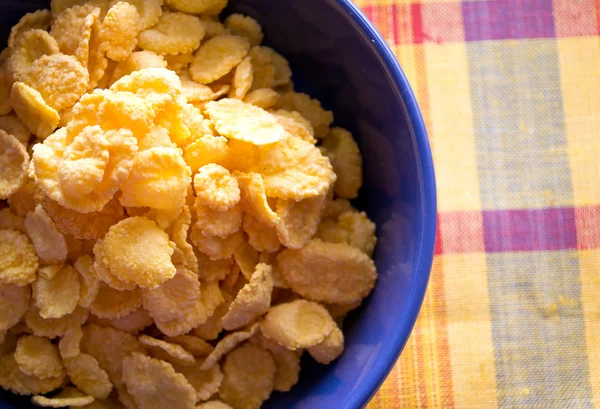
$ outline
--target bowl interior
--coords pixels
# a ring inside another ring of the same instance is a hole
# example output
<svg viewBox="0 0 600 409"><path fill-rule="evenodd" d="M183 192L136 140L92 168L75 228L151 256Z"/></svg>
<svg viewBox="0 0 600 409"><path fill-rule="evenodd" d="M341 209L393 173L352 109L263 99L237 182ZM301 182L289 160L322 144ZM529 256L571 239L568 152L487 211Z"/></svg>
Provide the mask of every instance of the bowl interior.
<svg viewBox="0 0 600 409"><path fill-rule="evenodd" d="M423 299L432 260L435 235L435 185L430 152L426 132L416 103L407 81L389 49L377 33L349 0L231 0L225 13L240 12L254 17L264 26L266 44L273 47L290 60L296 88L320 99L325 107L334 111L336 124L352 131L359 144L364 160L365 183L356 205L367 212L378 228L378 243L374 257L380 276L375 290L359 309L350 314L345 323L346 351L338 361L325 367L304 358L300 382L288 394L277 393L264 405L265 409L287 408L308 409L326 408L347 409L364 407L393 365L409 336ZM4 47L11 26L25 13L48 5L48 1L3 1L3 11L0 15L0 38ZM31 407L28 398L19 398L3 391L0 395L0 409Z"/></svg>

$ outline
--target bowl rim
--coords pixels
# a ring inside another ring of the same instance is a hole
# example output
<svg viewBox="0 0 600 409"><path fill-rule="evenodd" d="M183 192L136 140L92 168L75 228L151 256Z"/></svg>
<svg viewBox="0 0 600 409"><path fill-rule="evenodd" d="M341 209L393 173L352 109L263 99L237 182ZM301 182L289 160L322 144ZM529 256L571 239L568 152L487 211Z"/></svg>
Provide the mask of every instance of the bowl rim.
<svg viewBox="0 0 600 409"><path fill-rule="evenodd" d="M402 97L410 122L410 129L416 141L422 183L420 184L423 201L422 217L423 217L422 241L415 257L418 262L414 268L417 273L417 281L411 292L403 314L407 317L401 321L387 344L388 348L383 348L370 374L356 389L356 399L349 408L358 409L366 406L381 386L393 368L406 344L409 337L404 338L403 334L410 334L415 324L424 299L431 272L435 247L437 227L437 205L436 186L433 161L428 134L415 96L408 80L397 59L387 43L372 23L352 0L335 0L353 20L363 34L371 40L381 58L399 93Z"/></svg>

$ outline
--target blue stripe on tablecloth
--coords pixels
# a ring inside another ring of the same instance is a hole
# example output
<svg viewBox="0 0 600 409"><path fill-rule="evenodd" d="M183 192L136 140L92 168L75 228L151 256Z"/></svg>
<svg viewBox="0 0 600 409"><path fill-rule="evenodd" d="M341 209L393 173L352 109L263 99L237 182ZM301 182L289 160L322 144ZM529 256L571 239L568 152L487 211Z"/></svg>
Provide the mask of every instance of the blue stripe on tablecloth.
<svg viewBox="0 0 600 409"><path fill-rule="evenodd" d="M483 210L542 208L573 205L566 134L563 121L563 112L556 44L555 40L514 40L467 43L473 118L482 206Z"/></svg>
<svg viewBox="0 0 600 409"><path fill-rule="evenodd" d="M592 392L589 383L587 353L580 293L577 251L561 251L559 252L501 253L487 254L489 294L499 402L501 408L538 409L551 408L548 403L553 402L555 408L593 408Z"/></svg>

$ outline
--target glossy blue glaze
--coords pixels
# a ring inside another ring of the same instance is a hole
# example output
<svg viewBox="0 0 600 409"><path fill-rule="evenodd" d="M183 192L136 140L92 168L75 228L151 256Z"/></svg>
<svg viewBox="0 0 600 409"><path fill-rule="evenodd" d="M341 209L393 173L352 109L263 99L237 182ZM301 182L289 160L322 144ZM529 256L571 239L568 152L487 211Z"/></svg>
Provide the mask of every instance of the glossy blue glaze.
<svg viewBox="0 0 600 409"><path fill-rule="evenodd" d="M415 99L407 80L392 53L376 30L350 0L231 0L227 12L240 12L253 16L264 26L265 42L279 51L290 60L297 88L319 98L326 107L334 111L337 124L351 130L358 141L364 158L365 184L356 203L377 223L379 239L375 259L380 276L377 287L361 308L351 314L345 324L346 352L338 361L327 367L319 366L308 358L304 359L300 383L287 394L276 393L264 407L268 409L359 409L366 404L386 377L407 341L423 300L433 257L436 227L436 205L434 171L427 134ZM43 1L4 1L0 21L1 38L6 39L10 28L24 12L48 5ZM3 393L0 409L27 408L27 400Z"/></svg>

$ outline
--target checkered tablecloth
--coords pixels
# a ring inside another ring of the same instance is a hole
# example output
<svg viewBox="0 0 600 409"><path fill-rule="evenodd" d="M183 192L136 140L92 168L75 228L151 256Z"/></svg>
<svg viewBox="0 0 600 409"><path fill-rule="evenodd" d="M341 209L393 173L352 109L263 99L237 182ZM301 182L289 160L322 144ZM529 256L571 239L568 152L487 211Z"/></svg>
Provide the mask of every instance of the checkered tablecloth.
<svg viewBox="0 0 600 409"><path fill-rule="evenodd" d="M393 48L417 96L429 132L438 182L439 214L438 241L430 285L417 325L398 363L367 409L428 408L600 408L600 42L600 0L355 0Z"/></svg>

